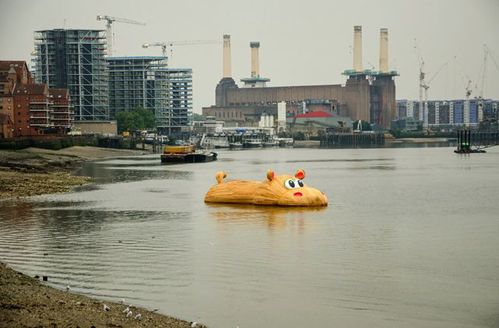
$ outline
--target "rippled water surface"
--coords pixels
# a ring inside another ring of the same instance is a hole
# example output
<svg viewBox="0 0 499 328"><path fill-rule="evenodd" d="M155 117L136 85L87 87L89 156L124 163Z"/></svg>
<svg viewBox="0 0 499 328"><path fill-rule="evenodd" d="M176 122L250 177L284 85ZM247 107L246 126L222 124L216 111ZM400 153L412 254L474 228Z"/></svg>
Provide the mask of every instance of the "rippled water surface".
<svg viewBox="0 0 499 328"><path fill-rule="evenodd" d="M214 327L498 327L499 321L499 146L484 154L457 156L450 148L419 148L348 150L287 149L237 151L220 151L218 162L170 166L160 165L158 155L114 159L87 164L81 173L95 177L97 183L68 194L48 195L21 201L0 203L0 260L25 273L49 276L49 283L58 288L70 285L74 291L104 299L127 301L192 321L198 321ZM324 209L293 209L245 206L208 206L202 201L218 170L226 170L230 178L263 180L269 167L280 173L291 173L302 167L307 173L305 182L326 192L331 205Z"/></svg>

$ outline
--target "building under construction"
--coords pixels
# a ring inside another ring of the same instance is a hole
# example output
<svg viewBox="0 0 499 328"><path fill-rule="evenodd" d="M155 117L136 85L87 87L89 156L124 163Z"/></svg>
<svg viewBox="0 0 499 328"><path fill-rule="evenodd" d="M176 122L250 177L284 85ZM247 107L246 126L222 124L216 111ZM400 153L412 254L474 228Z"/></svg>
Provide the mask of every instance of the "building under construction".
<svg viewBox="0 0 499 328"><path fill-rule="evenodd" d="M182 127L187 127L189 113L192 109L192 69L167 68L167 58L163 56L141 56L139 57L111 57L107 58L109 66L109 88L110 96L109 100L110 116L113 120L118 112L129 111L139 108L151 109L155 114L158 131L163 134L169 134L181 132Z"/></svg>
<svg viewBox="0 0 499 328"><path fill-rule="evenodd" d="M243 87L239 87L231 76L231 60L230 35L224 35L223 48L223 77L216 87L216 105L203 108L203 115L210 116L239 125L251 125L258 121L263 113L277 115L277 104L285 101L287 115L294 115L310 111L324 111L341 116L348 116L354 120L363 120L373 123L382 128L387 129L396 113L395 83L393 77L399 75L394 71L390 71L388 67L388 30L383 27L380 31L380 54L378 71L364 70L362 64L362 26L354 26L353 68L342 73L348 77L345 85L338 84L324 85L296 86L266 87L266 83L270 80L260 76L258 51L260 43L250 42L252 62L251 78L242 79Z"/></svg>
<svg viewBox="0 0 499 328"><path fill-rule="evenodd" d="M151 109L155 112L168 108L168 98L167 75L166 69L167 65L165 57L142 56L140 57L107 57L109 72L109 103L110 117L115 120L117 112L130 111L139 108Z"/></svg>
<svg viewBox="0 0 499 328"><path fill-rule="evenodd" d="M35 78L38 83L45 83L51 88L68 88L70 95L71 103L74 109L75 120L109 120L109 112L108 72L105 58L106 48L106 36L104 31L100 30L76 29L54 29L35 32L35 53L34 57L35 69Z"/></svg>

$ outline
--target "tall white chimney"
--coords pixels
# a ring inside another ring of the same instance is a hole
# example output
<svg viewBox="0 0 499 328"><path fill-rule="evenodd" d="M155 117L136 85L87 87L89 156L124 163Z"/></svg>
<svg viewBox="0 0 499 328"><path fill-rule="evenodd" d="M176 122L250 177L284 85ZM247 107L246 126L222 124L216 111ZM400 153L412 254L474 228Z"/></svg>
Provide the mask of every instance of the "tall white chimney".
<svg viewBox="0 0 499 328"><path fill-rule="evenodd" d="M388 29L386 28L381 28L380 31L380 45L379 66L379 71L382 73L387 73L389 72L388 63Z"/></svg>
<svg viewBox="0 0 499 328"><path fill-rule="evenodd" d="M353 68L355 72L361 72L363 71L362 66L362 26L354 26L354 33L353 60Z"/></svg>
<svg viewBox="0 0 499 328"><path fill-rule="evenodd" d="M230 39L230 35L225 34L227 35L223 35L223 78L230 78L232 74L231 73L231 52Z"/></svg>
<svg viewBox="0 0 499 328"><path fill-rule="evenodd" d="M251 76L252 78L261 76L260 75L259 68L259 51L260 43L258 42L250 42L251 54Z"/></svg>

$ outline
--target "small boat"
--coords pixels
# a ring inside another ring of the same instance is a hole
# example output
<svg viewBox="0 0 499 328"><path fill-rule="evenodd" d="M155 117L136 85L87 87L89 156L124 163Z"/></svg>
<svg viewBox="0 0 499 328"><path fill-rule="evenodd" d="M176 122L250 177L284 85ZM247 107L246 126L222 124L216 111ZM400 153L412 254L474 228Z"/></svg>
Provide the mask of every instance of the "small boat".
<svg viewBox="0 0 499 328"><path fill-rule="evenodd" d="M161 163L193 163L208 162L216 160L218 155L216 152L200 151L195 151L195 146L191 145L186 145L184 146L168 146L164 147L164 151L161 157Z"/></svg>
<svg viewBox="0 0 499 328"><path fill-rule="evenodd" d="M280 147L289 147L293 146L294 142L294 139L292 138L276 138L276 139L278 142Z"/></svg>
<svg viewBox="0 0 499 328"><path fill-rule="evenodd" d="M229 147L232 149L236 149L244 147L242 146L244 145L240 142L231 142L230 144L229 142Z"/></svg>
<svg viewBox="0 0 499 328"><path fill-rule="evenodd" d="M245 138L243 141L243 147L247 148L251 148L262 147L262 142L260 138L256 138L252 137L254 138Z"/></svg>
<svg viewBox="0 0 499 328"><path fill-rule="evenodd" d="M268 140L264 142L263 141L263 146L266 147L275 147L279 146L279 142L277 140L273 139L270 139Z"/></svg>

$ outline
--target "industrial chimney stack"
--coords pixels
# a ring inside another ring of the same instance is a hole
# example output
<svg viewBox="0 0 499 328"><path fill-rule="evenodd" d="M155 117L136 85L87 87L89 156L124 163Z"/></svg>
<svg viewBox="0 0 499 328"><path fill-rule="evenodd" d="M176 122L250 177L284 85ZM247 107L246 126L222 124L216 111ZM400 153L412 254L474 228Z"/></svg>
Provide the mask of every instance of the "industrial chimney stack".
<svg viewBox="0 0 499 328"><path fill-rule="evenodd" d="M230 39L230 35L225 34L227 35L223 35L223 78L230 78L232 74L231 73L231 52Z"/></svg>
<svg viewBox="0 0 499 328"><path fill-rule="evenodd" d="M270 79L266 78L260 76L259 65L259 54L260 42L250 42L251 56L251 77L241 79L244 88L251 88L266 87L266 82L270 82Z"/></svg>
<svg viewBox="0 0 499 328"><path fill-rule="evenodd" d="M353 68L355 72L361 72L363 71L362 66L362 26L354 26L354 35L353 56Z"/></svg>
<svg viewBox="0 0 499 328"><path fill-rule="evenodd" d="M259 67L259 51L260 43L258 42L250 42L251 54L251 77L253 78L258 77L260 76Z"/></svg>
<svg viewBox="0 0 499 328"><path fill-rule="evenodd" d="M387 73L389 72L388 63L388 29L386 28L381 28L380 31L380 46L379 65L379 69L380 73Z"/></svg>

